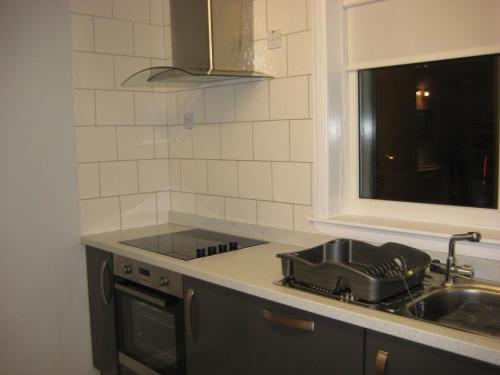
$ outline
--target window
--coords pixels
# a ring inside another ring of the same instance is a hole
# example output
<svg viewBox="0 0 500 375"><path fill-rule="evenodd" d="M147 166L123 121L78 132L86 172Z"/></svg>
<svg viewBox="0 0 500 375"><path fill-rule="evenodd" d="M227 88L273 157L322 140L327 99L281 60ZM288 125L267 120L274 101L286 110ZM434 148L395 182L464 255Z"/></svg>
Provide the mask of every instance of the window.
<svg viewBox="0 0 500 375"><path fill-rule="evenodd" d="M352 236L374 242L401 241L403 236L423 246L441 248L443 237L457 230L478 229L491 230L481 245L491 238L497 247L500 240L499 177L499 140L500 66L499 62L500 44L497 15L500 10L500 2L487 0L470 1L398 0L346 0L335 2L316 0L313 7L315 58L314 89L315 153L315 225L321 231L338 236ZM392 140L387 148L382 147L383 133L382 119L383 111L394 106L395 99L404 120L392 121L396 128L389 136L399 131L413 143L411 148L401 147L400 142ZM397 160L403 154L412 161L382 173L376 169L379 164ZM442 86L452 92L452 101L467 101L474 105L454 105L440 99ZM470 73L470 78L481 83L482 89L464 88L465 75ZM382 77L391 80L398 90L389 90L390 84L376 87ZM403 182L397 189L392 180ZM380 95L386 95L386 102L380 102ZM478 255L477 245L470 253ZM455 74L448 64L455 64ZM401 188L405 184L412 189Z"/></svg>
<svg viewBox="0 0 500 375"><path fill-rule="evenodd" d="M359 70L358 74L359 108L359 173L359 194L361 198L486 208L497 208L499 136L499 83L500 61L499 54Z"/></svg>

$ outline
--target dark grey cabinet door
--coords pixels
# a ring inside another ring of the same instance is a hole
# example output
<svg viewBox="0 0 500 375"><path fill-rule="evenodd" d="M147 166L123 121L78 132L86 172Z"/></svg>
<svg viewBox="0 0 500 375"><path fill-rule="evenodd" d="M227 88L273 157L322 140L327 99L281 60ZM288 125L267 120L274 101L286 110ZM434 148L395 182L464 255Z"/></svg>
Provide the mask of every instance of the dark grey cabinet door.
<svg viewBox="0 0 500 375"><path fill-rule="evenodd" d="M478 361L423 345L404 340L372 331L367 331L366 340L365 374L368 375L440 375L444 374L463 375L496 375L500 374L500 368ZM376 367L377 355L381 369L377 372ZM387 353L387 357L383 365L383 352Z"/></svg>
<svg viewBox="0 0 500 375"><path fill-rule="evenodd" d="M239 294L235 298L233 313L239 318L235 322L235 340L233 344L235 369L234 374L271 375L363 375L364 329L258 298Z"/></svg>
<svg viewBox="0 0 500 375"><path fill-rule="evenodd" d="M118 374L117 355L117 347L115 327L115 310L113 296L113 259L112 254L92 247L87 247L86 252L89 301L91 331L93 362L94 366L104 375L109 375Z"/></svg>
<svg viewBox="0 0 500 375"><path fill-rule="evenodd" d="M188 375L214 374L255 375L363 375L363 359L364 329L352 326L231 290L194 279L184 278L186 322L186 366Z"/></svg>
<svg viewBox="0 0 500 375"><path fill-rule="evenodd" d="M231 350L231 335L233 331L231 308L233 292L229 289L191 278L185 276L184 281L186 349L186 375L208 375L213 374L222 375L231 374L232 359L229 354Z"/></svg>

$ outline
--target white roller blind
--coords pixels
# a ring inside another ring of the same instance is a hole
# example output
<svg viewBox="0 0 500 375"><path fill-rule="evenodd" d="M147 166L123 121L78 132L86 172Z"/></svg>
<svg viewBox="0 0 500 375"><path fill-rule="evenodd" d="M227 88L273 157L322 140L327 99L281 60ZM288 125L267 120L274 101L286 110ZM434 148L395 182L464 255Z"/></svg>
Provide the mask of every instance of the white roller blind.
<svg viewBox="0 0 500 375"><path fill-rule="evenodd" d="M348 69L357 69L417 62L500 52L500 0L391 0L359 2L345 1L347 25L347 61Z"/></svg>

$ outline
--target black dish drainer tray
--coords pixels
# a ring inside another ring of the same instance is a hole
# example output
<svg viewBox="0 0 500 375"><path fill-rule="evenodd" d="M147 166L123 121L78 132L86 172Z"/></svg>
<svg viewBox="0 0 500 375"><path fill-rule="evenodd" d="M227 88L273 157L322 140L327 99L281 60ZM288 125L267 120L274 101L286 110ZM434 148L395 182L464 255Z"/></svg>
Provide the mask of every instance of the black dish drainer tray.
<svg viewBox="0 0 500 375"><path fill-rule="evenodd" d="M417 249L396 243L386 243L380 246L375 246L364 242L348 239L337 239L319 246L309 249L293 253L284 253L276 255L281 258L283 275L289 279L328 291L332 294L336 294L349 292L357 299L369 302L378 302L386 298L393 296L421 283L431 259L427 254Z"/></svg>

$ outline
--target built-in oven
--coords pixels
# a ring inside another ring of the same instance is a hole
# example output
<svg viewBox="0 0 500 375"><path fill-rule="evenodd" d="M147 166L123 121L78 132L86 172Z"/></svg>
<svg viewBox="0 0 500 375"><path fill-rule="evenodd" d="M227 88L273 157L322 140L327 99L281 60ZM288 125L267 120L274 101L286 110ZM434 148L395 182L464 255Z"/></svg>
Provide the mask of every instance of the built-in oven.
<svg viewBox="0 0 500 375"><path fill-rule="evenodd" d="M114 255L114 286L117 321L118 355L118 361L121 375L179 375L185 373L185 358L184 327L182 291L182 275L121 256Z"/></svg>

